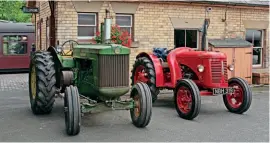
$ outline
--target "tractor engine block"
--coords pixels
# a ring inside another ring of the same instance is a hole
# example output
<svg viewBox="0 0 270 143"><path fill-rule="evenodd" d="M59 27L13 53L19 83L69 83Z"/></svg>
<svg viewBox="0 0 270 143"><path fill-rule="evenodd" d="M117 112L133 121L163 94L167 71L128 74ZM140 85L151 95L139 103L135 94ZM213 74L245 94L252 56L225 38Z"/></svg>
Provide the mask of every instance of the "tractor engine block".
<svg viewBox="0 0 270 143"><path fill-rule="evenodd" d="M181 65L182 77L187 79L198 80L198 78L196 74L188 67L184 65Z"/></svg>

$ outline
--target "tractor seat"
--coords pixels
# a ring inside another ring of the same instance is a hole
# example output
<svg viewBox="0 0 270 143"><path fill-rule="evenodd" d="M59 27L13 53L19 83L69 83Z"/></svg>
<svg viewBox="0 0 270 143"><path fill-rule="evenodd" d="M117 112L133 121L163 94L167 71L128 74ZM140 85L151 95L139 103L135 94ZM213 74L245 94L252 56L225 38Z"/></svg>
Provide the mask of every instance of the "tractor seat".
<svg viewBox="0 0 270 143"><path fill-rule="evenodd" d="M163 60L162 61L166 62L167 60L167 56L169 52L167 49L168 48L154 48L153 50L153 54L159 58Z"/></svg>
<svg viewBox="0 0 270 143"><path fill-rule="evenodd" d="M68 50L63 50L64 54L65 53L67 54L63 57L72 57L72 51Z"/></svg>

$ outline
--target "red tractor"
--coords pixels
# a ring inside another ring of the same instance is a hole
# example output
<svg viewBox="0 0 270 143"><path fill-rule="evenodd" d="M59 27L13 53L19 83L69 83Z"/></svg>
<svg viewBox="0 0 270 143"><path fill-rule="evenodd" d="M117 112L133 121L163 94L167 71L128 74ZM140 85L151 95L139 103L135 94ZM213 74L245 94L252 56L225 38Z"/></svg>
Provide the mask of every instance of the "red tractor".
<svg viewBox="0 0 270 143"><path fill-rule="evenodd" d="M166 48L154 48L153 53L148 53L142 52L136 56L136 60L133 66L131 79L132 81L132 85L140 81L147 83L151 90L152 94L152 100L154 103L161 89L168 89L174 91L174 101L176 110L180 117L186 119L191 120L197 116L200 110L201 102L201 96L212 96L223 95L223 100L226 107L230 112L241 114L247 111L251 105L252 97L252 92L248 84L243 78L235 77L228 79L227 72L234 70L233 65L228 65L226 55L220 52L201 50L203 51L195 51L194 49L187 47L180 47L168 51ZM205 20L203 32L202 48L204 49L206 38L206 32L208 21Z"/></svg>

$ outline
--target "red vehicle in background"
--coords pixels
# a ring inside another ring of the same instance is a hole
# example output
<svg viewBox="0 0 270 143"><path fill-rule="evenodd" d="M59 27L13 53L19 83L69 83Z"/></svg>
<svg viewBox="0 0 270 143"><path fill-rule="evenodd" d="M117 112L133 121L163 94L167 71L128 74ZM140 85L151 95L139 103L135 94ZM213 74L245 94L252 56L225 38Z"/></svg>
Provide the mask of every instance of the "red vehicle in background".
<svg viewBox="0 0 270 143"><path fill-rule="evenodd" d="M31 49L32 45L35 41L35 27L30 23L18 23L4 22L0 22L0 72L24 71L28 71L29 68L30 58Z"/></svg>

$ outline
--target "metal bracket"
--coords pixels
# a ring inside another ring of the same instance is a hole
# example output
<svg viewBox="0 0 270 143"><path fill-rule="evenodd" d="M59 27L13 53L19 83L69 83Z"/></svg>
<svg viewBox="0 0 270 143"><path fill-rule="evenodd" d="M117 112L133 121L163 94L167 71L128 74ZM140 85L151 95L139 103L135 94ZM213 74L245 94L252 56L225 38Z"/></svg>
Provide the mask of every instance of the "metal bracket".
<svg viewBox="0 0 270 143"><path fill-rule="evenodd" d="M90 99L89 98L82 95L79 96L89 101L89 103L85 102L82 102L81 105L81 112L84 113L94 113L106 111L115 110L128 110L134 108L134 100L132 99L128 99L123 101L115 100L108 100L104 102L98 103L94 100Z"/></svg>

